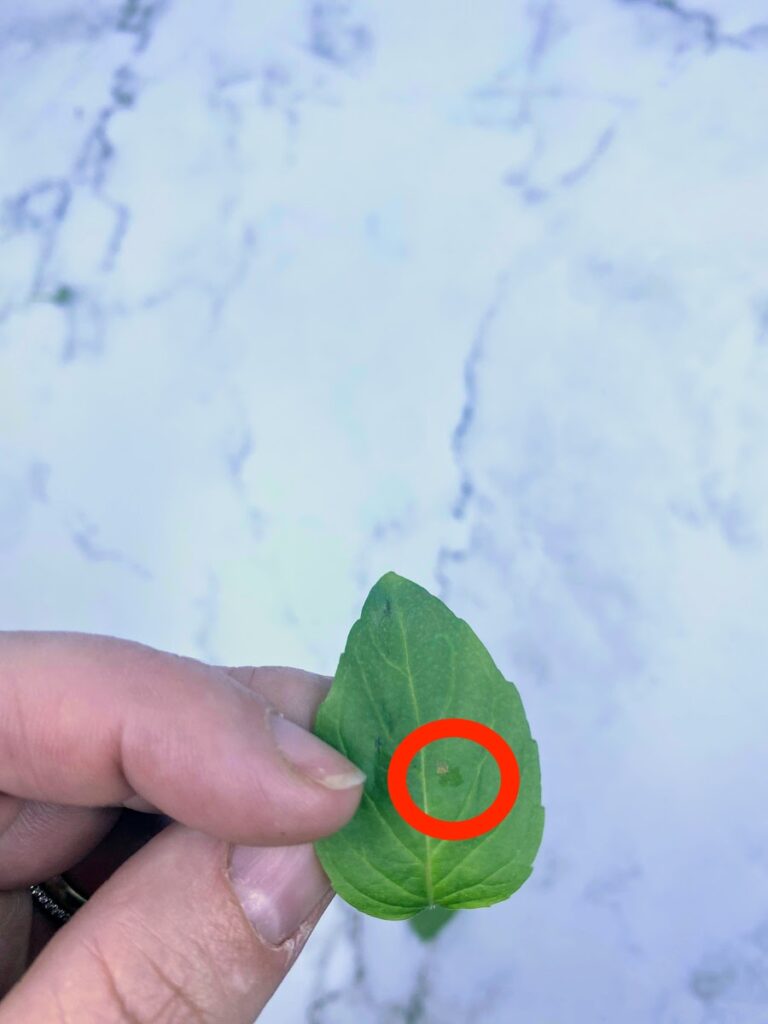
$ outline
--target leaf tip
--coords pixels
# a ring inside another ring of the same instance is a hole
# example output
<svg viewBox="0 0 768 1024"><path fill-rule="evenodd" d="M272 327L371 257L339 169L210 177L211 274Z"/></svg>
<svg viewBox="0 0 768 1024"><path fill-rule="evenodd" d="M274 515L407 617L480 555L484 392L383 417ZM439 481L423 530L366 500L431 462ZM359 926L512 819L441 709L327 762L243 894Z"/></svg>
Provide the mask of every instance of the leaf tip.
<svg viewBox="0 0 768 1024"><path fill-rule="evenodd" d="M380 577L375 586L380 587L386 587L403 582L406 579L393 570L389 570Z"/></svg>

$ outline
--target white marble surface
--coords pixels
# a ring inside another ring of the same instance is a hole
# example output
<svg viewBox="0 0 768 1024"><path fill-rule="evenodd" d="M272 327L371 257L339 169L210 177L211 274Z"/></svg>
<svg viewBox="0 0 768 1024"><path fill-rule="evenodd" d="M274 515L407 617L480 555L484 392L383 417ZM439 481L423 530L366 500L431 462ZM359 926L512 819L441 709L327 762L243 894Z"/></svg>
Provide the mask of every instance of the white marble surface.
<svg viewBox="0 0 768 1024"><path fill-rule="evenodd" d="M422 947L405 926L360 917L336 900L263 1022L467 1024L760 1024L768 1020L767 628L768 610L768 8L763 0L541 2L303 3L29 0L0 8L0 626L110 632L220 662L293 664L331 672L368 587L388 568L423 582L470 622L521 691L541 749L547 829L533 879L505 905L460 915L430 948Z"/></svg>

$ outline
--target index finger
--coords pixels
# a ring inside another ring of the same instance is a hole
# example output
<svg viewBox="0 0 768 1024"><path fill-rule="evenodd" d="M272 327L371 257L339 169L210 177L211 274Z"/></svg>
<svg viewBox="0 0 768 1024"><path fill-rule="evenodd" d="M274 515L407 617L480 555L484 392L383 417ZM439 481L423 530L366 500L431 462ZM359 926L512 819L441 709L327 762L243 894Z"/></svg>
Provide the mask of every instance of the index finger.
<svg viewBox="0 0 768 1024"><path fill-rule="evenodd" d="M363 774L344 757L309 732L275 712L255 687L243 685L225 670L126 640L73 633L0 633L0 791L22 798L85 806L120 804L137 797L186 825L231 842L275 845L310 841L340 828L356 810ZM306 699L320 701L324 691L305 687Z"/></svg>

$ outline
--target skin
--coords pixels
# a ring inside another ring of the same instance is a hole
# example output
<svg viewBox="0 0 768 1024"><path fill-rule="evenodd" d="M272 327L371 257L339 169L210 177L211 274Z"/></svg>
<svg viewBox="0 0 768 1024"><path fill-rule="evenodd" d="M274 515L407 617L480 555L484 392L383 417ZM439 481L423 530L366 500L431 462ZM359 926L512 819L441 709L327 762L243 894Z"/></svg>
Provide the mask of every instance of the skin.
<svg viewBox="0 0 768 1024"><path fill-rule="evenodd" d="M331 679L290 667L217 667L120 639L72 633L0 632L0 997L0 1024L92 1022L252 1022L290 969L333 894L309 844L343 826L358 808L362 785L333 790L282 757L269 728L270 707L308 731ZM92 896L67 924L56 930L34 909L26 886L63 871ZM233 845L266 848L273 860L265 878L259 878L260 859L247 878L260 895L248 917L228 872ZM276 941L275 920L291 929ZM320 758L339 757L321 744Z"/></svg>

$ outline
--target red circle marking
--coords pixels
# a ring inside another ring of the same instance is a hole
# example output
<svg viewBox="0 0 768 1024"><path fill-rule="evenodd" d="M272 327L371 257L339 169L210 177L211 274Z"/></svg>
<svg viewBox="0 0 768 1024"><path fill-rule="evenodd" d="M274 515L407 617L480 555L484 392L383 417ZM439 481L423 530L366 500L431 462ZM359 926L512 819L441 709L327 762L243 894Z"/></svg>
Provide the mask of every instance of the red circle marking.
<svg viewBox="0 0 768 1024"><path fill-rule="evenodd" d="M488 832L501 822L511 810L518 797L520 785L520 772L515 754L500 734L484 724L464 718L445 718L431 721L415 729L402 740L393 753L388 769L387 784L391 800L398 813L416 830L433 838L455 840L472 838ZM493 802L485 811L468 819L453 821L434 817L421 810L412 799L407 784L407 773L411 760L423 747L436 740L450 737L456 737L471 740L483 746L496 760L501 776L498 794Z"/></svg>

